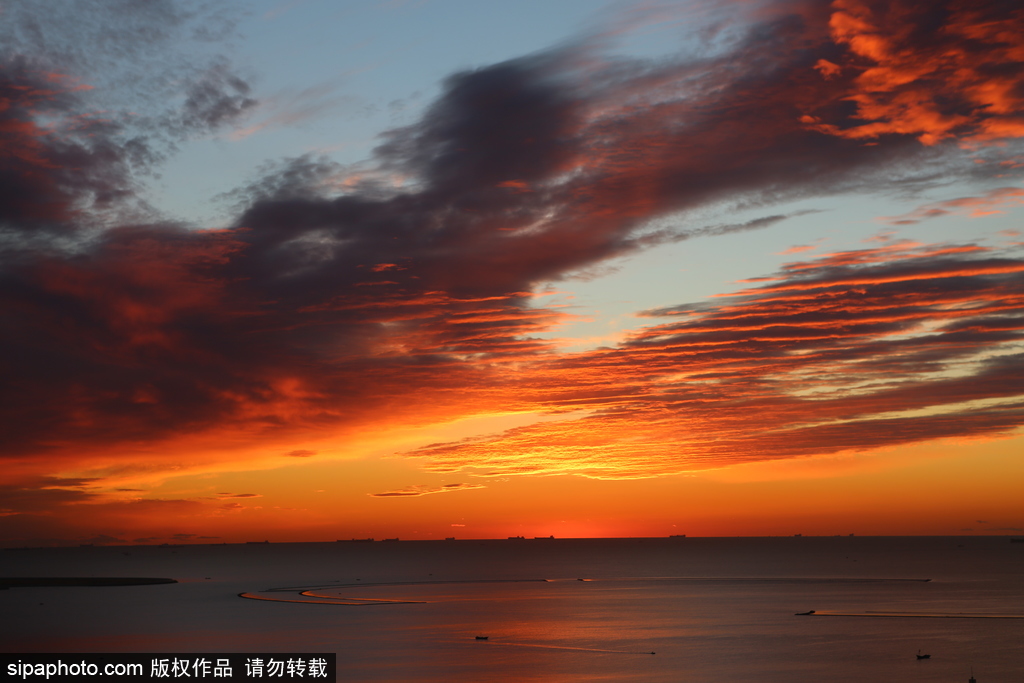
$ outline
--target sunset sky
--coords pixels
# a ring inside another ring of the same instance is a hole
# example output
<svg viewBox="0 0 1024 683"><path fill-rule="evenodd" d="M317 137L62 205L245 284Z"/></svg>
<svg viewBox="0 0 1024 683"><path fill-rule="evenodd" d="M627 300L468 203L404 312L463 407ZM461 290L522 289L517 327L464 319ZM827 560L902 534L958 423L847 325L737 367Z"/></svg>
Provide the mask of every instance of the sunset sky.
<svg viewBox="0 0 1024 683"><path fill-rule="evenodd" d="M415 0L77 1L0 0L0 546L414 538L554 536L1024 534L1024 8L1010 0L702 0L667 2Z"/></svg>

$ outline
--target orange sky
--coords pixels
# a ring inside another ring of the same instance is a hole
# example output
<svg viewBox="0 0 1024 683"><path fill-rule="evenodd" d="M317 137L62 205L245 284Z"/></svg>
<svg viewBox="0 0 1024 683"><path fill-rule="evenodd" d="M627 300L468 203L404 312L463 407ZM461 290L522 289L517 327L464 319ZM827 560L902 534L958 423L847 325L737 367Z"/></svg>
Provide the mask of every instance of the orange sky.
<svg viewBox="0 0 1024 683"><path fill-rule="evenodd" d="M260 94L222 62L181 75L181 95L168 110L101 109L103 89L82 86L89 73L62 75L59 51L11 54L0 65L0 181L2 347L0 545L319 540L358 537L447 537L1022 533L1024 265L1019 184L1024 115L1024 11L1008 14L1002 4L837 1L769 4L739 15L698 57L685 51L665 60L629 59L605 50L613 32L582 36L546 52L453 74L413 123L384 131L370 159L357 168L305 155L262 166L256 180L240 181L234 217L218 229L178 222L147 205L146 180L185 141L221 135L240 144ZM679 250L709 262L706 272L747 270L704 296L668 280L649 287L638 274L620 293L588 309L579 294L636 260ZM599 345L583 341L573 326L608 323ZM717 239L736 249L713 263L707 244Z"/></svg>

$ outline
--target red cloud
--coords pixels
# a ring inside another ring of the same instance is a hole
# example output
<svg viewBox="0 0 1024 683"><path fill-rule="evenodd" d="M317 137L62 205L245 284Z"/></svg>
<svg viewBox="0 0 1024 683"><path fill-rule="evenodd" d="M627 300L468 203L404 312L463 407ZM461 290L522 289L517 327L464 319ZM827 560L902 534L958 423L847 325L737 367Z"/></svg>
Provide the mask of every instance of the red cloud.
<svg viewBox="0 0 1024 683"><path fill-rule="evenodd" d="M940 3L899 0L885 3L877 0L835 0L829 26L833 41L848 48L842 64L818 69L829 79L844 69L857 74L841 98L855 103L860 124L842 127L808 117L807 124L826 133L853 139L874 139L884 135L915 135L927 146L953 136L980 143L1024 136L1024 71L1024 11L1004 4L957 1Z"/></svg>
<svg viewBox="0 0 1024 683"><path fill-rule="evenodd" d="M521 383L523 403L541 409L592 407L597 412L583 419L517 428L500 435L426 447L410 454L426 458L431 468L445 472L469 469L480 475L576 473L599 478L642 477L719 467L737 463L877 448L938 438L1007 434L1024 423L1024 366L1012 350L1024 335L1024 261L1000 257L984 249L904 245L904 249L881 248L834 254L788 268L781 282L743 291L736 302L693 307L686 320L647 328L616 349L594 351L536 365Z"/></svg>

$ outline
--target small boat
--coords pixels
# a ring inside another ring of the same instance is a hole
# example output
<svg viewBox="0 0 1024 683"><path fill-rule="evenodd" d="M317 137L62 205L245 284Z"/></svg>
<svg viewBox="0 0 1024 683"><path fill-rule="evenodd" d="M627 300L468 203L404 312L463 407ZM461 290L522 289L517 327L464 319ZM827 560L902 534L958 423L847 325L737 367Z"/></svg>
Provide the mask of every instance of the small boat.
<svg viewBox="0 0 1024 683"><path fill-rule="evenodd" d="M475 636L475 640L487 640L490 638L487 636L481 636L477 635L479 636Z"/></svg>
<svg viewBox="0 0 1024 683"><path fill-rule="evenodd" d="M921 650L919 649L917 654L916 656L917 660L919 660L930 659L931 655L929 654L921 654Z"/></svg>
<svg viewBox="0 0 1024 683"><path fill-rule="evenodd" d="M815 610L808 610L810 611L794 613L796 614L794 615L811 615L815 614Z"/></svg>

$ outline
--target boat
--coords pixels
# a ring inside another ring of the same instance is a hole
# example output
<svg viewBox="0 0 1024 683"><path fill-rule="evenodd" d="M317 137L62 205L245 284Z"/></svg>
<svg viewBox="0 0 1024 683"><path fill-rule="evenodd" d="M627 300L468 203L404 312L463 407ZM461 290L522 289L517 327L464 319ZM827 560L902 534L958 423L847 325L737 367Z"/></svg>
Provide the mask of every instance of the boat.
<svg viewBox="0 0 1024 683"><path fill-rule="evenodd" d="M481 636L477 635L479 636L475 636L475 640L487 640L490 638L487 636Z"/></svg>
<svg viewBox="0 0 1024 683"><path fill-rule="evenodd" d="M509 539L507 540L525 540L525 536L511 536L507 538Z"/></svg>
<svg viewBox="0 0 1024 683"><path fill-rule="evenodd" d="M453 541L457 539L454 537L446 537L445 540L448 541Z"/></svg>
<svg viewBox="0 0 1024 683"><path fill-rule="evenodd" d="M920 648L917 653L916 658L919 660L930 659L931 655L929 654L921 654Z"/></svg>
<svg viewBox="0 0 1024 683"><path fill-rule="evenodd" d="M810 611L794 613L796 614L794 615L811 615L815 614L815 610L808 610Z"/></svg>

